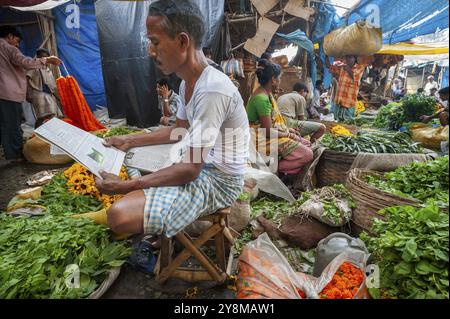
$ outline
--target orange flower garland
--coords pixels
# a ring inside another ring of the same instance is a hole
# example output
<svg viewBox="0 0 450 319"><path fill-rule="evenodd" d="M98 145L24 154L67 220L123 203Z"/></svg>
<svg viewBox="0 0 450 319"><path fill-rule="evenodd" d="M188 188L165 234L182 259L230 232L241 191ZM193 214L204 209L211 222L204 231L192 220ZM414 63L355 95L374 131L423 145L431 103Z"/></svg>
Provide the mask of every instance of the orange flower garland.
<svg viewBox="0 0 450 319"><path fill-rule="evenodd" d="M63 106L64 112L67 117L73 120L75 126L87 131L93 131L100 130L105 128L93 115L79 86L75 78L71 76L67 76L66 78L62 77L57 79L57 85L58 91L61 97L61 102Z"/></svg>

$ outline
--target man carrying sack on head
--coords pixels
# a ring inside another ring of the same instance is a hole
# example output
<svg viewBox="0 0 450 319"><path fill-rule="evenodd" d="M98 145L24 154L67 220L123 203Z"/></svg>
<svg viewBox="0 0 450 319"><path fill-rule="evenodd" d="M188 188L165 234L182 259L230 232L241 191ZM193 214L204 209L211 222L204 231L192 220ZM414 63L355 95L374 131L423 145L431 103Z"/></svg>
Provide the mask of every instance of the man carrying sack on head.
<svg viewBox="0 0 450 319"><path fill-rule="evenodd" d="M242 192L244 183L244 174L248 158L249 138L249 125L242 99L237 89L226 75L210 66L202 50L202 42L205 32L204 18L198 6L188 1L163 0L150 3L149 13L146 23L150 42L149 53L160 70L166 75L174 73L183 80L180 89L181 103L178 110L175 126L164 128L149 134L112 137L105 142L126 152L129 148L150 145L174 143L180 139L180 131L190 130L186 139L188 146L185 158L182 162L148 175L123 182L119 177L102 172L102 179L96 178L97 188L104 194L126 194L123 198L114 204L107 213L107 223L114 232L120 233L174 236L201 216L214 213L219 209L231 206ZM235 131L236 135L230 135L230 131Z"/></svg>
<svg viewBox="0 0 450 319"><path fill-rule="evenodd" d="M2 26L0 29L0 121L1 141L5 154L6 159L12 161L21 160L23 157L22 153L23 141L21 126L21 113L22 103L26 98L27 87L26 70L46 68L48 64L60 65L60 60L56 57L50 57L33 59L25 56L19 51L19 45L22 38L21 34L13 27L9 26Z"/></svg>
<svg viewBox="0 0 450 319"><path fill-rule="evenodd" d="M334 103L335 103L334 114L335 112L335 119L342 122L348 119L353 119L355 115L356 104L362 77L367 66L366 64L357 64L357 56L346 56L345 61L347 62L340 66L332 65L330 64L329 57L327 57L326 62L327 68L329 68L331 73L337 76L338 86Z"/></svg>

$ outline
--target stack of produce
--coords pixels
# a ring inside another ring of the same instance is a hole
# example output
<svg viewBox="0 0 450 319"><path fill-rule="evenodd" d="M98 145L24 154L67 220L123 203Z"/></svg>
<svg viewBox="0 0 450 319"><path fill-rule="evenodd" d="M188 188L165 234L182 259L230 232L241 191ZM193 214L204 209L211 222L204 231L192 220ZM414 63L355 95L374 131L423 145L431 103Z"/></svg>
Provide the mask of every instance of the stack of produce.
<svg viewBox="0 0 450 319"><path fill-rule="evenodd" d="M381 271L381 291L372 291L376 297L389 298L413 298L417 299L430 298L448 298L448 266L449 258L448 251L449 237L448 192L449 178L448 167L449 163L448 156L427 162L415 162L391 172L386 173L381 177L366 176L368 183L380 189L400 196L417 199L424 203L422 207L401 206L386 208L378 213L386 217L385 221L375 219L372 230L377 237L369 237L366 233L360 236L366 243Z"/></svg>
<svg viewBox="0 0 450 319"><path fill-rule="evenodd" d="M400 103L393 102L380 108L373 124L377 128L385 129L398 130L402 125L404 121L404 116L401 102Z"/></svg>
<svg viewBox="0 0 450 319"><path fill-rule="evenodd" d="M421 121L420 117L424 115L431 115L435 112L436 104L436 99L430 96L426 96L422 94L412 94L410 95L406 95L402 100L402 105L404 116L405 122L419 122Z"/></svg>
<svg viewBox="0 0 450 319"><path fill-rule="evenodd" d="M421 122L421 116L426 115L432 115L436 110L436 101L434 97L426 96L422 94L410 94L412 95L407 95L402 99L401 103L391 103L380 108L373 126L380 128L394 130L399 130L404 125L410 123Z"/></svg>
<svg viewBox="0 0 450 319"><path fill-rule="evenodd" d="M131 251L121 243L110 243L108 239L108 232L104 226L96 225L91 221L86 219L75 219L52 215L51 213L43 218L19 218L4 214L0 214L0 298L56 298L86 298L104 281L111 269L122 265ZM79 284L79 289L73 289L65 283L70 273L67 266L76 265L80 272L79 282L73 281L73 285Z"/></svg>
<svg viewBox="0 0 450 319"><path fill-rule="evenodd" d="M339 185L330 186L303 193L301 195L295 202L291 203L284 201L273 201L269 199L263 198L252 204L252 218L261 215L279 225L281 225L284 218L290 216L302 216L309 215L308 207L304 207L304 204L312 200L316 202L320 201L323 205L320 216L316 216L313 214L314 217L322 221L321 219L332 221L339 224L343 219L347 219L349 217L342 212L342 207L338 205L338 201L345 200L351 209L354 205L354 204L350 194L344 185L339 184Z"/></svg>
<svg viewBox="0 0 450 319"><path fill-rule="evenodd" d="M418 143L413 143L410 137L405 133L373 132L369 132L353 136L334 136L330 134L325 134L320 143L326 148L334 151L350 153L389 153L393 154L412 153L424 153Z"/></svg>
<svg viewBox="0 0 450 319"><path fill-rule="evenodd" d="M332 128L331 133L334 136L354 136L348 129L340 125L337 125Z"/></svg>
<svg viewBox="0 0 450 319"><path fill-rule="evenodd" d="M79 87L77 81L72 76L67 76L67 78L61 77L56 80L58 90L65 115L73 121L75 126L86 131L94 131L104 129L106 128L96 119L87 103L85 98Z"/></svg>
<svg viewBox="0 0 450 319"><path fill-rule="evenodd" d="M361 235L380 270L380 290L376 289L370 291L374 297L388 298L433 299L449 299L449 278L448 274L449 262L449 214L436 205L432 204L420 209L414 207L406 206L391 207L379 212L387 217L387 221L375 220L373 227L377 237L370 237L366 234Z"/></svg>
<svg viewBox="0 0 450 319"><path fill-rule="evenodd" d="M259 220L259 216L273 223L274 227L278 227L278 229L282 229L287 220L292 217L303 221L304 222L309 219L314 220L314 224L324 225L327 230L340 229L336 228L345 225L351 218L352 210L355 205L351 196L345 186L339 185L330 186L308 192L302 193L298 200L292 203L285 201L277 201L267 198L262 198L251 204L251 218ZM251 226L243 232L242 236L237 239L234 247L237 252L241 252L244 247L252 238ZM307 237L306 232L301 235ZM310 225L304 227L313 227ZM327 233L324 237L329 236Z"/></svg>
<svg viewBox="0 0 450 319"><path fill-rule="evenodd" d="M95 179L94 175L85 168L85 167L78 163L76 163L64 172L64 175L67 179L67 184L68 189L71 193L89 196L95 198L103 203L104 206L107 210L116 201L124 196L116 195L112 196L103 194L98 190L95 184ZM128 176L124 167L123 166L119 176L123 180L127 180Z"/></svg>
<svg viewBox="0 0 450 319"><path fill-rule="evenodd" d="M448 206L448 199L449 193L448 189L449 183L449 173L448 169L449 163L449 157L445 156L429 162L414 162L406 166L399 168L392 172L385 173L383 177L366 176L366 181L371 185L383 190L403 197L407 197L417 199L423 202L428 200L436 200Z"/></svg>

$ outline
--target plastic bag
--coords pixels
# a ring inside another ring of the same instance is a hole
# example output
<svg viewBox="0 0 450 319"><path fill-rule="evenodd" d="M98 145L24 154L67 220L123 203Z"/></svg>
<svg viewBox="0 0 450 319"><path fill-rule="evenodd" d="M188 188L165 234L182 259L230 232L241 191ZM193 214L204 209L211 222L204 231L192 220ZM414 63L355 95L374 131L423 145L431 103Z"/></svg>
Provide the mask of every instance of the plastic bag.
<svg viewBox="0 0 450 319"><path fill-rule="evenodd" d="M353 249L358 251L362 251L368 254L368 251L363 241L358 238L354 238L344 233L335 233L320 241L317 246L315 251L316 256L312 274L317 277L319 277L327 266L339 255L345 251L349 249Z"/></svg>
<svg viewBox="0 0 450 319"><path fill-rule="evenodd" d="M425 124L419 124L411 127L412 140L416 142L420 142L423 147L435 150L441 150L441 143L449 140L449 126L434 128L429 126Z"/></svg>
<svg viewBox="0 0 450 319"><path fill-rule="evenodd" d="M356 294L352 299L371 299L367 289L366 284L366 279L365 270L367 266L367 261L370 255L362 251L352 250L354 249L350 249L345 251L336 257L325 269L322 273L320 277L315 280L314 285L316 293L322 292L327 285L332 281L333 277L339 269L343 263L348 262L355 266L361 270L363 274L363 280Z"/></svg>
<svg viewBox="0 0 450 319"><path fill-rule="evenodd" d="M325 211L324 204L320 200L316 199L310 199L303 204L300 208L301 211L311 216L324 223L333 227L340 227L346 224L351 220L352 214L352 210L349 206L348 202L345 200L336 199L336 205L340 212L340 216L333 217L325 215Z"/></svg>
<svg viewBox="0 0 450 319"><path fill-rule="evenodd" d="M368 56L375 54L382 48L382 33L381 29L372 27L363 21L360 21L347 27L337 29L324 37L324 51L327 56L339 57L343 57L347 55Z"/></svg>
<svg viewBox="0 0 450 319"><path fill-rule="evenodd" d="M330 282L343 263L348 262L360 269L363 275L362 283L353 299L370 299L365 282L366 280L365 274L366 264L369 256L366 252L350 249L345 251L336 257L325 269L319 278L314 277L303 273L296 273L292 268L287 260L271 241L265 232L245 247L238 261L238 277L236 282L237 292L237 299L319 299L319 295Z"/></svg>
<svg viewBox="0 0 450 319"><path fill-rule="evenodd" d="M271 241L265 232L254 241L250 242L244 249L238 261L238 277L236 283L238 299L301 299L298 288L311 298L318 298L314 288L312 277L308 275L300 273L296 273L289 264L287 260Z"/></svg>

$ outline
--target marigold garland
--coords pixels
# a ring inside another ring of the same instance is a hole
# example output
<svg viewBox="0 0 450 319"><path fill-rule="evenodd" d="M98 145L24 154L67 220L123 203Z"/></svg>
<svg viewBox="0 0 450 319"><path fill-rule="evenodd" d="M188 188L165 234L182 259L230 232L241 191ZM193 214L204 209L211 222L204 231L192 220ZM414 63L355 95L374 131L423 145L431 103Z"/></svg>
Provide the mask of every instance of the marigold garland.
<svg viewBox="0 0 450 319"><path fill-rule="evenodd" d="M109 209L115 202L123 197L122 195L115 195L111 196L102 194L97 188L95 182L94 175L88 171L85 167L78 163L76 163L73 165L64 172L65 177L68 179L67 184L69 191L76 194L91 196L101 201L106 209ZM124 167L122 167L119 177L123 180L128 180L128 175Z"/></svg>
<svg viewBox="0 0 450 319"><path fill-rule="evenodd" d="M75 78L71 76L65 77L67 78L61 77L57 79L57 85L58 91L61 97L61 101L65 115L69 118L73 120L75 126L87 131L93 131L100 130L105 128L93 115L79 86Z"/></svg>

